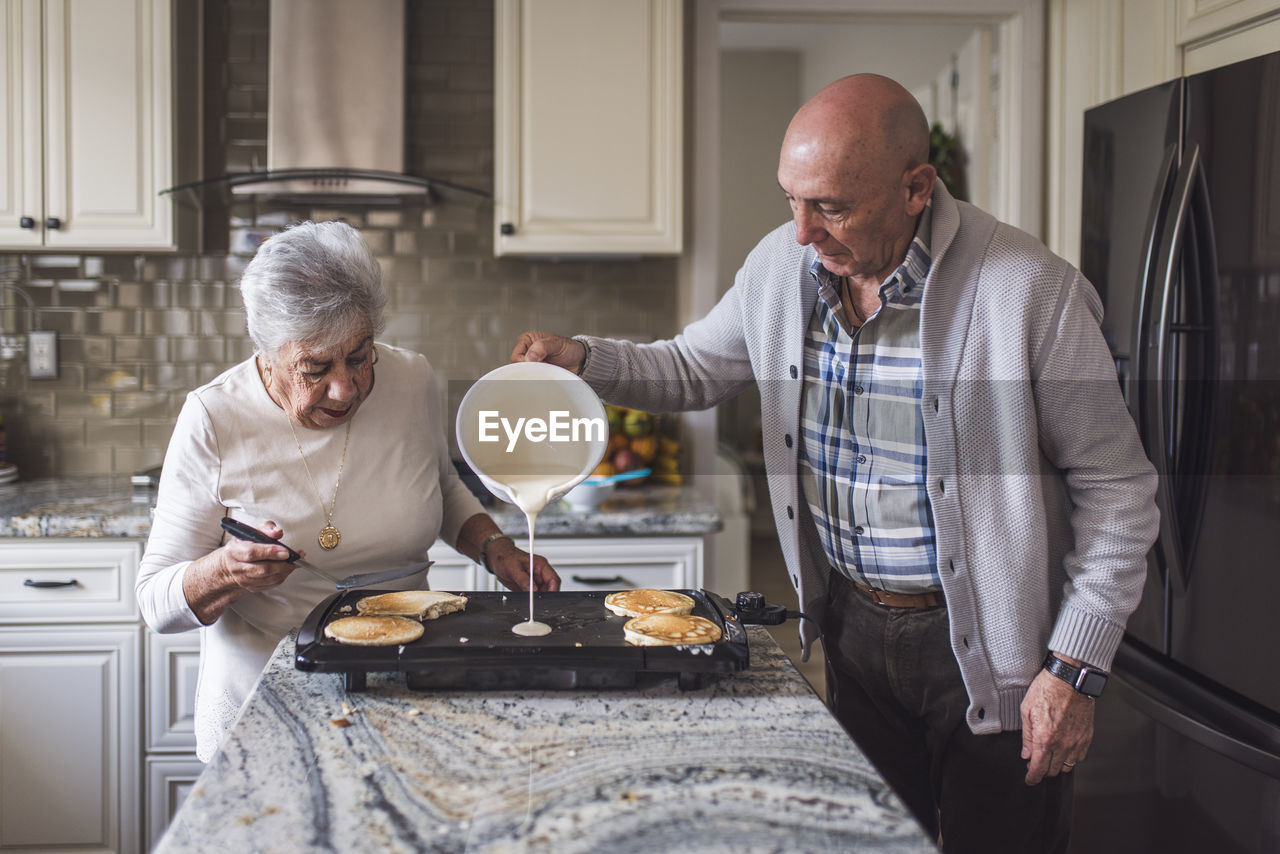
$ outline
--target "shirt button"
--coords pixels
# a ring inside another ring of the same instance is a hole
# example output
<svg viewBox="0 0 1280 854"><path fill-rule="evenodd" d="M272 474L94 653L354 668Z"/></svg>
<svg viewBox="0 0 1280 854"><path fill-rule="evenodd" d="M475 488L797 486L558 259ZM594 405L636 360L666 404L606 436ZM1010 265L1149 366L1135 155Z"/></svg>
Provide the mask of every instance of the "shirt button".
<svg viewBox="0 0 1280 854"><path fill-rule="evenodd" d="M856 462L860 465L866 463L866 455L859 454L856 458Z"/></svg>
<svg viewBox="0 0 1280 854"><path fill-rule="evenodd" d="M864 534L864 530L863 526L855 526L854 532L857 536L861 536Z"/></svg>
<svg viewBox="0 0 1280 854"><path fill-rule="evenodd" d="M856 395L860 395L864 393L864 389L862 385L855 385L853 390Z"/></svg>

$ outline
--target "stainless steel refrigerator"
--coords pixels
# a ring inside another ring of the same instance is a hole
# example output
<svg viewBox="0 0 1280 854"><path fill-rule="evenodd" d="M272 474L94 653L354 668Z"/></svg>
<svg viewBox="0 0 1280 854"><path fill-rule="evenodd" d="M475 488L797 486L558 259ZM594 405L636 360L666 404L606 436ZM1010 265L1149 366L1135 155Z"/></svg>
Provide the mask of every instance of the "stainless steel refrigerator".
<svg viewBox="0 0 1280 854"><path fill-rule="evenodd" d="M1095 741L1077 772L1073 851L1083 852L1280 852L1280 52L1144 90L1087 111L1085 126L1081 268L1106 302L1105 329L1123 390L1148 452L1159 473L1160 536L1150 557L1145 595L1127 627L1108 688L1097 704Z"/></svg>

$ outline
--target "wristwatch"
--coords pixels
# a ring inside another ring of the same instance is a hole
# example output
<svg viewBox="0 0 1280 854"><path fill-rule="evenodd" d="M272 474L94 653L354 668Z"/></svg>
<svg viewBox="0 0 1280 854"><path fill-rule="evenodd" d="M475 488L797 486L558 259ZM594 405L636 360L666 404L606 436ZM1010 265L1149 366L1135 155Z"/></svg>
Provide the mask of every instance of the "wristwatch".
<svg viewBox="0 0 1280 854"><path fill-rule="evenodd" d="M1042 665L1045 670L1071 685L1077 692L1093 698L1100 696L1108 679L1108 673L1104 671L1086 665L1079 667L1072 665L1049 652Z"/></svg>

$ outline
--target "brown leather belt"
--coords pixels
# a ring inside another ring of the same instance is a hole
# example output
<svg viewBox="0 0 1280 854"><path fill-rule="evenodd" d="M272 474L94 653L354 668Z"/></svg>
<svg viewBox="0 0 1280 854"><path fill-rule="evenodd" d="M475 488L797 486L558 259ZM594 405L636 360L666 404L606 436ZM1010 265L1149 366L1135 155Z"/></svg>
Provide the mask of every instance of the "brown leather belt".
<svg viewBox="0 0 1280 854"><path fill-rule="evenodd" d="M906 594L874 589L861 583L854 581L853 585L859 590L866 594L878 604L888 607L919 609L926 609L945 605L945 600L942 594L932 592L917 594Z"/></svg>

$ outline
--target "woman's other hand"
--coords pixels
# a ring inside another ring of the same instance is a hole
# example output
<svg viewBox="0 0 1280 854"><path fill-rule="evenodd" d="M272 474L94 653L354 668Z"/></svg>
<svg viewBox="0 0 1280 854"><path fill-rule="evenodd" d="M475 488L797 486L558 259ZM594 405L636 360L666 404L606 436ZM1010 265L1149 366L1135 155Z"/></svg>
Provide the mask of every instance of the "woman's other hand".
<svg viewBox="0 0 1280 854"><path fill-rule="evenodd" d="M231 538L223 546L190 564L183 575L183 590L189 605L203 624L210 625L233 603L246 593L268 590L281 585L297 567L288 561L289 550L281 545L262 544ZM284 532L275 522L267 521L259 529L274 539L280 539Z"/></svg>
<svg viewBox="0 0 1280 854"><path fill-rule="evenodd" d="M523 592L529 590L529 554L520 549L509 539L501 539L495 541L488 549L489 564L495 576L509 589ZM546 558L534 554L533 563L533 577L535 591L553 592L560 590L561 580Z"/></svg>
<svg viewBox="0 0 1280 854"><path fill-rule="evenodd" d="M581 342L574 339L539 331L526 331L520 335L510 358L510 362L547 362L580 374L587 354L586 348Z"/></svg>

